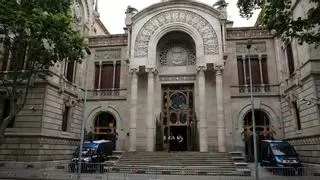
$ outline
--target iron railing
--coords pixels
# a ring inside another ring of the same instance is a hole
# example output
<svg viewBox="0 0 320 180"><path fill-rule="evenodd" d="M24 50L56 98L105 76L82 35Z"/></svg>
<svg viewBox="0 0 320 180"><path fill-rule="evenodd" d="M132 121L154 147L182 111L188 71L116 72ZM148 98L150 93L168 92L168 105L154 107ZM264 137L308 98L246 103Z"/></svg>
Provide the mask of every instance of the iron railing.
<svg viewBox="0 0 320 180"><path fill-rule="evenodd" d="M173 179L190 180L197 179L210 180L214 179L225 180L253 180L255 179L253 171L250 167L236 167L222 168L217 165L216 167L212 166L205 166L201 167L197 166L178 167L162 166L141 166L119 167L109 165L105 163L89 163L83 162L81 166L81 180L92 179L117 180L140 180ZM21 178L38 179L50 179L65 180L67 179L72 180L77 179L78 164L68 163L61 164L57 163L44 165L43 163L12 163L8 164L1 164L0 171L0 179L17 179ZM297 168L285 167L259 167L259 179L264 180L291 180L309 180L320 179L320 169L315 167L301 167Z"/></svg>

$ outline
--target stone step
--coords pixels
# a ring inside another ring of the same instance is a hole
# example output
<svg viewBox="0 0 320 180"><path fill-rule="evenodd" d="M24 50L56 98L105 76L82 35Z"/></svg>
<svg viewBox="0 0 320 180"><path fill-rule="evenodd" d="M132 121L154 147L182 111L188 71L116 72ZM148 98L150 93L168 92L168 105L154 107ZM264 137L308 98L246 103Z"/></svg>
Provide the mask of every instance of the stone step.
<svg viewBox="0 0 320 180"><path fill-rule="evenodd" d="M246 159L242 156L233 156L235 157L231 157L233 161L243 161Z"/></svg>
<svg viewBox="0 0 320 180"><path fill-rule="evenodd" d="M113 155L122 155L126 153L123 151L113 151Z"/></svg>
<svg viewBox="0 0 320 180"><path fill-rule="evenodd" d="M228 153L232 156L243 156L243 153L240 151L232 151Z"/></svg>
<svg viewBox="0 0 320 180"><path fill-rule="evenodd" d="M248 166L248 163L244 162L234 162L235 166L246 167Z"/></svg>
<svg viewBox="0 0 320 180"><path fill-rule="evenodd" d="M231 158L229 159L224 160L212 159L190 159L184 158L186 159L174 159L175 162L176 161L186 161L203 162L234 162ZM154 162L161 161L172 161L173 159L165 159L161 158L155 159L151 158L137 159L124 158L120 158L121 161L156 161Z"/></svg>

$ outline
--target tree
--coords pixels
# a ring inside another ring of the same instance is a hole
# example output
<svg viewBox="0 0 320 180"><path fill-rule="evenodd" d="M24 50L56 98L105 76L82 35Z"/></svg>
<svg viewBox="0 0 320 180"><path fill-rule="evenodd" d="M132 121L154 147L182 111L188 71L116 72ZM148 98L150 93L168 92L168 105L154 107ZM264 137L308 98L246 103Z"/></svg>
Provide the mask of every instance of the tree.
<svg viewBox="0 0 320 180"><path fill-rule="evenodd" d="M73 28L73 17L71 11L72 0L0 0L0 34L3 38L0 37L0 64L2 67L0 77L0 90L5 97L8 98L10 109L7 117L1 120L0 127L0 144L2 144L5 138L4 133L8 125L13 121L15 117L23 108L26 102L29 91L40 78L46 77L50 67L56 63L65 59L76 60L82 58L84 42L79 32Z"/></svg>
<svg viewBox="0 0 320 180"><path fill-rule="evenodd" d="M320 0L309 0L314 6L308 10L306 17L293 18L293 14L292 9L293 5L291 0L238 0L237 4L240 10L240 15L243 17L248 18L252 17L253 11L257 9L261 9L262 11L260 15L260 24L266 27L285 42L288 42L293 39L297 39L300 44L306 43L315 45L317 48L320 44L320 30L319 26L320 20Z"/></svg>

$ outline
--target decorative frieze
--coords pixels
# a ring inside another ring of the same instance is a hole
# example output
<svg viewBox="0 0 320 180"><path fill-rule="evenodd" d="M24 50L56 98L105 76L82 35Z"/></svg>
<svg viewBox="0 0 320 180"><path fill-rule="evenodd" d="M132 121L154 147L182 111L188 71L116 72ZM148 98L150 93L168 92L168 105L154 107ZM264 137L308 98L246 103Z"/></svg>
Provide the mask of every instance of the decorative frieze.
<svg viewBox="0 0 320 180"><path fill-rule="evenodd" d="M253 54L266 53L267 47L266 49L266 45L263 41L262 43L256 43L252 44L252 46L250 50L251 50L251 54ZM236 53L239 54L248 54L247 44L245 43L238 43L240 44L236 44Z"/></svg>
<svg viewBox="0 0 320 180"><path fill-rule="evenodd" d="M288 142L292 145L296 146L311 145L320 145L320 136L315 136L311 137L301 138L291 139L287 139Z"/></svg>
<svg viewBox="0 0 320 180"><path fill-rule="evenodd" d="M96 50L95 56L95 60L108 60L121 59L121 49L107 49L109 50L97 51Z"/></svg>
<svg viewBox="0 0 320 180"><path fill-rule="evenodd" d="M160 81L192 81L196 80L196 76L194 75L164 75L166 76L161 76L159 77Z"/></svg>
<svg viewBox="0 0 320 180"><path fill-rule="evenodd" d="M247 40L248 38L255 39L268 39L273 38L273 35L266 29L258 28L254 27L250 28L246 27L243 27L239 28L227 28L227 36L226 34L227 40Z"/></svg>
<svg viewBox="0 0 320 180"><path fill-rule="evenodd" d="M138 34L135 42L134 53L134 57L139 58L148 57L148 46L151 38L157 29L161 27L170 23L177 23L175 22L185 23L194 28L199 32L202 38L204 46L204 55L215 54L219 54L219 48L217 36L215 30L207 20L201 16L193 12L185 10L171 10L169 11L163 12L153 17L143 25Z"/></svg>
<svg viewBox="0 0 320 180"><path fill-rule="evenodd" d="M120 35L122 36L108 37L93 37L89 39L89 45L92 46L121 46L119 45L126 46L127 44L127 36L125 35Z"/></svg>

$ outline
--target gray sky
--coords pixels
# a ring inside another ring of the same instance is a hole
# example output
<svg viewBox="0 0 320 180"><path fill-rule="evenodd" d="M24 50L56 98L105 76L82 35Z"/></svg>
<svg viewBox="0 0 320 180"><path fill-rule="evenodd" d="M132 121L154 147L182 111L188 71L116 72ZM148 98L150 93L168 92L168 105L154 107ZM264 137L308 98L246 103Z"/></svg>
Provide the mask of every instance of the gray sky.
<svg viewBox="0 0 320 180"><path fill-rule="evenodd" d="M99 6L100 18L103 23L111 34L116 34L123 33L124 22L125 16L125 11L128 5L136 8L140 11L145 8L152 4L160 2L162 0L99 0ZM228 10L228 19L234 21L234 27L253 26L258 15L258 12L252 18L248 20L244 19L239 16L239 11L236 5L237 0L225 0L229 3ZM210 5L214 4L217 0L197 0L204 3Z"/></svg>

